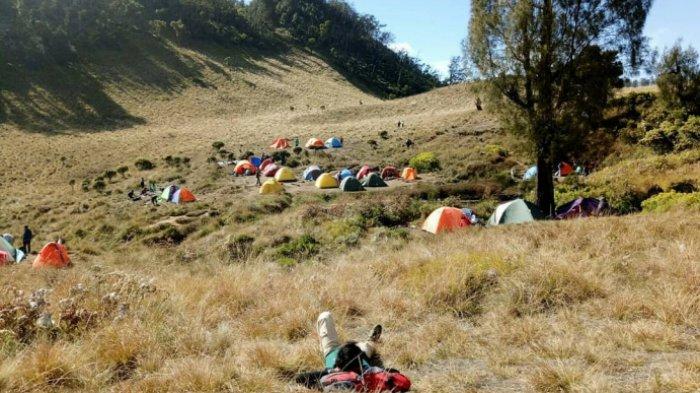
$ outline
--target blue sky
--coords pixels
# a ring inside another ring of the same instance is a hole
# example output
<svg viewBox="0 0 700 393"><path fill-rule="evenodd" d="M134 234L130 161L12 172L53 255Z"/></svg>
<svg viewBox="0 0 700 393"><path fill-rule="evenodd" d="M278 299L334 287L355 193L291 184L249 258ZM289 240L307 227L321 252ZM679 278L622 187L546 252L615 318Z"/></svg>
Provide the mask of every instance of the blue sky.
<svg viewBox="0 0 700 393"><path fill-rule="evenodd" d="M348 0L359 12L371 14L378 18L395 37L394 46L405 50L444 74L451 57L460 54L460 41L466 36L470 4L469 0ZM656 0L647 23L647 34L651 39L653 45L661 48L671 45L681 37L685 46L689 44L700 50L700 0Z"/></svg>

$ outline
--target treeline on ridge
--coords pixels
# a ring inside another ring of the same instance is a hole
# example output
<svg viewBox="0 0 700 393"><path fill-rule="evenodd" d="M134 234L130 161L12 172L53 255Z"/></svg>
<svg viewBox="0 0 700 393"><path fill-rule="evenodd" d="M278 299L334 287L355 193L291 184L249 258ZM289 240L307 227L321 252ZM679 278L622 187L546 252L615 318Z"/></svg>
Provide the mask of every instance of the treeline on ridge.
<svg viewBox="0 0 700 393"><path fill-rule="evenodd" d="M225 46L271 47L281 41L291 41L320 53L349 78L380 95L394 97L420 93L438 85L440 80L430 69L405 53L396 53L387 47L391 37L373 16L360 14L343 0L254 0L248 5L239 0L0 0L0 64L10 63L32 68L37 68L47 64L64 64L78 59L85 53L101 49L121 49L128 41L150 39L155 36L171 39L178 42L197 41L212 42Z"/></svg>

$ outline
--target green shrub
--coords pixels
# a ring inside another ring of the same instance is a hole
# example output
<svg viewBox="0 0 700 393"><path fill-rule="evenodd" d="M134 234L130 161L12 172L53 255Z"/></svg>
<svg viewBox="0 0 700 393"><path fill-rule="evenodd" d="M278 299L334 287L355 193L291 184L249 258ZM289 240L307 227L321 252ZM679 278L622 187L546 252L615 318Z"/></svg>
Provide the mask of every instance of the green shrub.
<svg viewBox="0 0 700 393"><path fill-rule="evenodd" d="M224 142L218 141L216 141L212 143L212 147L216 150L221 150L224 146L225 145Z"/></svg>
<svg viewBox="0 0 700 393"><path fill-rule="evenodd" d="M700 192L688 193L679 193L672 191L673 192L660 193L642 202L642 207L644 212L665 212L677 208L691 209L700 210Z"/></svg>
<svg viewBox="0 0 700 393"><path fill-rule="evenodd" d="M277 248L277 253L278 257L282 257L300 259L308 258L317 254L319 250L319 244L313 236L306 234Z"/></svg>
<svg viewBox="0 0 700 393"><path fill-rule="evenodd" d="M672 121L670 120L663 121L658 127L654 128L647 132L641 142L651 147L658 153L668 153L672 151L682 151L700 147L700 116L691 116L685 121L677 119Z"/></svg>
<svg viewBox="0 0 700 393"><path fill-rule="evenodd" d="M255 238L248 235L245 234L234 237L226 246L229 262L237 262L242 261L252 256L253 252L253 245Z"/></svg>
<svg viewBox="0 0 700 393"><path fill-rule="evenodd" d="M501 146L497 145L490 144L485 147L485 148L487 152L491 155L499 157L504 158L508 157L509 153L509 151L505 148Z"/></svg>
<svg viewBox="0 0 700 393"><path fill-rule="evenodd" d="M118 168L117 171L122 177L124 177L126 173L129 169L128 166L122 166Z"/></svg>
<svg viewBox="0 0 700 393"><path fill-rule="evenodd" d="M436 156L434 152L422 152L415 156L409 160L409 165L414 168L419 172L431 172L440 169L440 162Z"/></svg>
<svg viewBox="0 0 700 393"><path fill-rule="evenodd" d="M104 181L100 179L96 179L94 183L93 184L93 189L94 189L99 192L103 192L106 187L106 185Z"/></svg>
<svg viewBox="0 0 700 393"><path fill-rule="evenodd" d="M151 170L155 168L157 166L150 161L146 159L140 159L135 162L135 164L136 168L143 171Z"/></svg>

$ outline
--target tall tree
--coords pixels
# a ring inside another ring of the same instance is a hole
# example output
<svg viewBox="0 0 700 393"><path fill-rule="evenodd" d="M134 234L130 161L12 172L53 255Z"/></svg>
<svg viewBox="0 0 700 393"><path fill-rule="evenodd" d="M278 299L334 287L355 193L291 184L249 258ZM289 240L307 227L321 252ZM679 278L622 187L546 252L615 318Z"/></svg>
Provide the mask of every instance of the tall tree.
<svg viewBox="0 0 700 393"><path fill-rule="evenodd" d="M620 81L623 69L622 60L632 68L638 67L647 43L642 33L652 0L473 0L469 36L469 52L492 97L502 101L501 114L511 127L524 133L532 144L538 167L537 190L537 204L545 213L553 214L555 205L552 173L555 160L567 155L565 149L575 141L582 145L582 138L601 120L605 104Z"/></svg>

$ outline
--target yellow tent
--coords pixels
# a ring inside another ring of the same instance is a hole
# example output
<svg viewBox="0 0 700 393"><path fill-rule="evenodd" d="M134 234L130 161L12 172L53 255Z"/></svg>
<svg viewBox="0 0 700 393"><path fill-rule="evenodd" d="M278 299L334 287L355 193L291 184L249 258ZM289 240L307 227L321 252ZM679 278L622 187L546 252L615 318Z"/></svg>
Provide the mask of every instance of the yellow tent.
<svg viewBox="0 0 700 393"><path fill-rule="evenodd" d="M263 183L263 184L260 188L259 192L261 195L265 195L283 193L285 190L284 185L273 179L270 179Z"/></svg>
<svg viewBox="0 0 700 393"><path fill-rule="evenodd" d="M277 172L275 176L275 180L278 182L292 182L296 181L296 178L293 171L290 168L286 167L281 167Z"/></svg>
<svg viewBox="0 0 700 393"><path fill-rule="evenodd" d="M329 173L325 173L320 176L316 179L315 186L320 189L323 189L338 188L339 186L337 179L330 174Z"/></svg>

